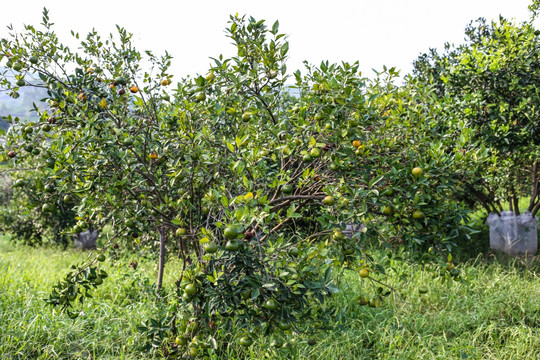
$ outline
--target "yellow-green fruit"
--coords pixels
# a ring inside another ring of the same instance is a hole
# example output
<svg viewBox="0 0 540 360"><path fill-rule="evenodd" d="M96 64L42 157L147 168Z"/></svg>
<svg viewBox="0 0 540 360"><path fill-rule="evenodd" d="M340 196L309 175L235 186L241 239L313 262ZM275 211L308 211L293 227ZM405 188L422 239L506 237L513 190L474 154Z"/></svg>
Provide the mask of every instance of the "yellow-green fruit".
<svg viewBox="0 0 540 360"><path fill-rule="evenodd" d="M176 236L183 236L187 234L187 233L186 229L182 228L178 228L176 231Z"/></svg>
<svg viewBox="0 0 540 360"><path fill-rule="evenodd" d="M383 209L383 214L388 216L392 214L393 210L391 206L390 205L386 205Z"/></svg>
<svg viewBox="0 0 540 360"><path fill-rule="evenodd" d="M250 121L252 116L250 112L247 112L242 115L242 119L245 123L246 122Z"/></svg>
<svg viewBox="0 0 540 360"><path fill-rule="evenodd" d="M417 177L417 178L421 176L423 172L422 168L418 167L414 167L416 168L413 168L411 172L413 176Z"/></svg>
<svg viewBox="0 0 540 360"><path fill-rule="evenodd" d="M206 98L206 96L204 92L200 92L196 94L196 100L199 101L204 101Z"/></svg>
<svg viewBox="0 0 540 360"><path fill-rule="evenodd" d="M176 337L175 342L178 345L183 346L187 345L188 339L186 337L182 336L180 337Z"/></svg>
<svg viewBox="0 0 540 360"><path fill-rule="evenodd" d="M331 196L327 196L323 199L323 203L328 206L331 206L335 204L335 199Z"/></svg>
<svg viewBox="0 0 540 360"><path fill-rule="evenodd" d="M311 149L310 153L309 153L312 158L316 158L320 157L321 153L320 149L319 149L315 147Z"/></svg>
<svg viewBox="0 0 540 360"><path fill-rule="evenodd" d="M363 269L361 269L359 273L360 277L365 278L369 277L369 269L365 268Z"/></svg>
<svg viewBox="0 0 540 360"><path fill-rule="evenodd" d="M197 357L199 353L199 352L198 348L194 347L190 347L189 349L189 353L191 357Z"/></svg>
<svg viewBox="0 0 540 360"><path fill-rule="evenodd" d="M413 218L416 219L422 219L426 216L424 214L421 210L417 210L413 212Z"/></svg>

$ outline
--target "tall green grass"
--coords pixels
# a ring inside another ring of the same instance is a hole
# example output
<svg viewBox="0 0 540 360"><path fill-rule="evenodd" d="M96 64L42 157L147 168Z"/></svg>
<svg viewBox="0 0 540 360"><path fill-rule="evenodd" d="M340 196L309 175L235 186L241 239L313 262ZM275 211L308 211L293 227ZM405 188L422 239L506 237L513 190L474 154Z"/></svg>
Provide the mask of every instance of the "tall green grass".
<svg viewBox="0 0 540 360"><path fill-rule="evenodd" d="M439 275L440 271L435 265L424 265L394 260L393 273L388 279L377 277L395 289L380 308L372 308L358 305L355 299L358 295L369 294L368 282L349 270L334 275L342 290L330 301L339 309L341 316L330 332L319 334L315 347L299 342L290 350L276 350L268 347L269 339L261 339L246 351L233 344L228 347L229 353L223 359L494 359L540 359L540 262L537 258L530 260L486 258L480 257L459 265L465 282L458 282ZM44 302L52 285L61 278L70 265L83 261L87 254L76 251L62 251L50 248L32 248L12 245L0 239L0 359L146 359L151 357L139 350L146 339L136 328L146 319L158 316L160 311L153 294L155 262L140 260L136 271L129 267L130 257L104 263L110 276L82 307L83 313L73 321ZM170 289L180 267L178 263L169 263L165 286ZM428 294L418 294L421 286L428 287ZM374 255L385 257L382 252Z"/></svg>

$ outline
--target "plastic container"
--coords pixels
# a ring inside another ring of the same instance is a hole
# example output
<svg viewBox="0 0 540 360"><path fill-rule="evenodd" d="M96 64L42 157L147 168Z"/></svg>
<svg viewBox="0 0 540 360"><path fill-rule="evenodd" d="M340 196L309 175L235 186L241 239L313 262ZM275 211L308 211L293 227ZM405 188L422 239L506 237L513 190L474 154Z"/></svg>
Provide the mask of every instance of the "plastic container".
<svg viewBox="0 0 540 360"><path fill-rule="evenodd" d="M535 255L537 251L538 243L537 226L538 228L538 219L534 217L528 212L517 216L511 211L503 211L500 216L493 214L489 215L486 222L490 229L490 249L501 251L511 255Z"/></svg>
<svg viewBox="0 0 540 360"><path fill-rule="evenodd" d="M87 249L92 249L96 248L97 242L96 242L98 235L98 231L94 230L90 231L87 230L76 235L74 239L74 244L76 248Z"/></svg>
<svg viewBox="0 0 540 360"><path fill-rule="evenodd" d="M530 211L518 216L518 237L521 241L522 246L519 251L532 255L536 254L538 245L538 234L537 230L538 226L538 219L530 214Z"/></svg>

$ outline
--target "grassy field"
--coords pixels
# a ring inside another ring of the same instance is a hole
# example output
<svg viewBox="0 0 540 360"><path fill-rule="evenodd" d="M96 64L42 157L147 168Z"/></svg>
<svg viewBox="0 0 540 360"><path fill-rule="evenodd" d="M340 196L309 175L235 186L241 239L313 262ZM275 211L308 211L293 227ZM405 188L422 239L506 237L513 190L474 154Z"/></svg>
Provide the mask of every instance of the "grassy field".
<svg viewBox="0 0 540 360"><path fill-rule="evenodd" d="M444 281L434 270L433 265L423 266L400 261L394 264L399 277L393 276L390 284L400 293L391 295L379 309L356 305L354 298L363 292L364 281L354 272L335 276L343 290L333 300L344 315L335 330L319 336L317 345L310 347L301 343L292 350L274 350L268 348L266 339L254 344L246 354L231 344L228 359L479 359L540 359L540 262L538 258L530 261L480 257L459 265L466 282ZM130 258L118 260L114 267L108 260L105 264L110 276L83 308L83 314L73 321L43 302L52 286L72 264L82 261L87 254L75 251L62 251L49 248L31 248L13 245L0 238L0 359L149 359L139 349L145 339L136 327L148 318L157 316L159 311L153 295L153 284L155 276L154 262L139 260L139 268L135 271L129 267ZM171 287L178 264L171 263L165 285ZM421 296L417 289L427 285L429 292Z"/></svg>

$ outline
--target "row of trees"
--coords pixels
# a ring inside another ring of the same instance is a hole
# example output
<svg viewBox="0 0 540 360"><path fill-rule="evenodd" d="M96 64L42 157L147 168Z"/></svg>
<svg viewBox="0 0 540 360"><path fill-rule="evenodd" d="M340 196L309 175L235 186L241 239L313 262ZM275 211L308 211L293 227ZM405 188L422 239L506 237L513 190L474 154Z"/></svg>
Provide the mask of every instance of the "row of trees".
<svg viewBox="0 0 540 360"><path fill-rule="evenodd" d="M468 44L439 56L434 52L416 61L416 74L397 86L395 69L386 69L371 80L361 77L357 63L309 65L289 76L286 65L288 44L276 21L271 27L252 18L232 16L227 31L238 52L233 58L215 57L207 75L175 81L168 71L171 57L137 52L127 31L118 27L118 36L105 39L93 31L81 40L81 52L75 52L60 43L44 10L42 27L26 26L24 31L0 42L0 57L8 63L0 83L14 97L25 86L45 87L49 106L35 108L40 121L28 122L9 117L12 126L6 135L3 155L15 186L15 197L21 200L29 213L57 220L57 236L110 226L113 230L94 259L74 267L52 291L48 301L77 316L73 308L107 277L99 265L111 247L135 248L158 243L159 274L156 287L160 294L167 257L177 253L182 260L181 276L177 281L169 316L162 322L150 321L143 327L156 349L168 355L224 351L215 340L236 341L247 347L258 334L274 334L276 347L283 345L281 338L292 332L302 334L310 345L315 342L314 334L328 327L323 319L334 315L324 300L339 290L331 272L358 271L366 280L366 293L360 295L360 304L378 305L390 292L379 285L389 269L374 260L365 249L372 242L445 256L466 233L467 201L476 201L490 211L501 209L501 199L519 197L523 191L522 165L537 154L535 105L534 86L536 67L506 63L522 72L528 69L528 83L516 82L513 73L504 78L494 68L492 77L485 80L484 63L472 56L481 56L504 67L501 60L475 48L477 43L518 52L514 60L529 59L538 35L529 24L493 23L486 33L484 21L467 30L473 36ZM534 160L528 174L535 184L530 210L538 211L538 164ZM301 98L288 96L285 83L293 79ZM520 47L508 39L515 33L530 40ZM502 90L498 95L485 85L495 80ZM503 79L515 88L503 91ZM231 328L241 337L231 340ZM464 87L463 80L478 76ZM458 270L446 274L458 278ZM491 109L488 122L484 109Z"/></svg>

